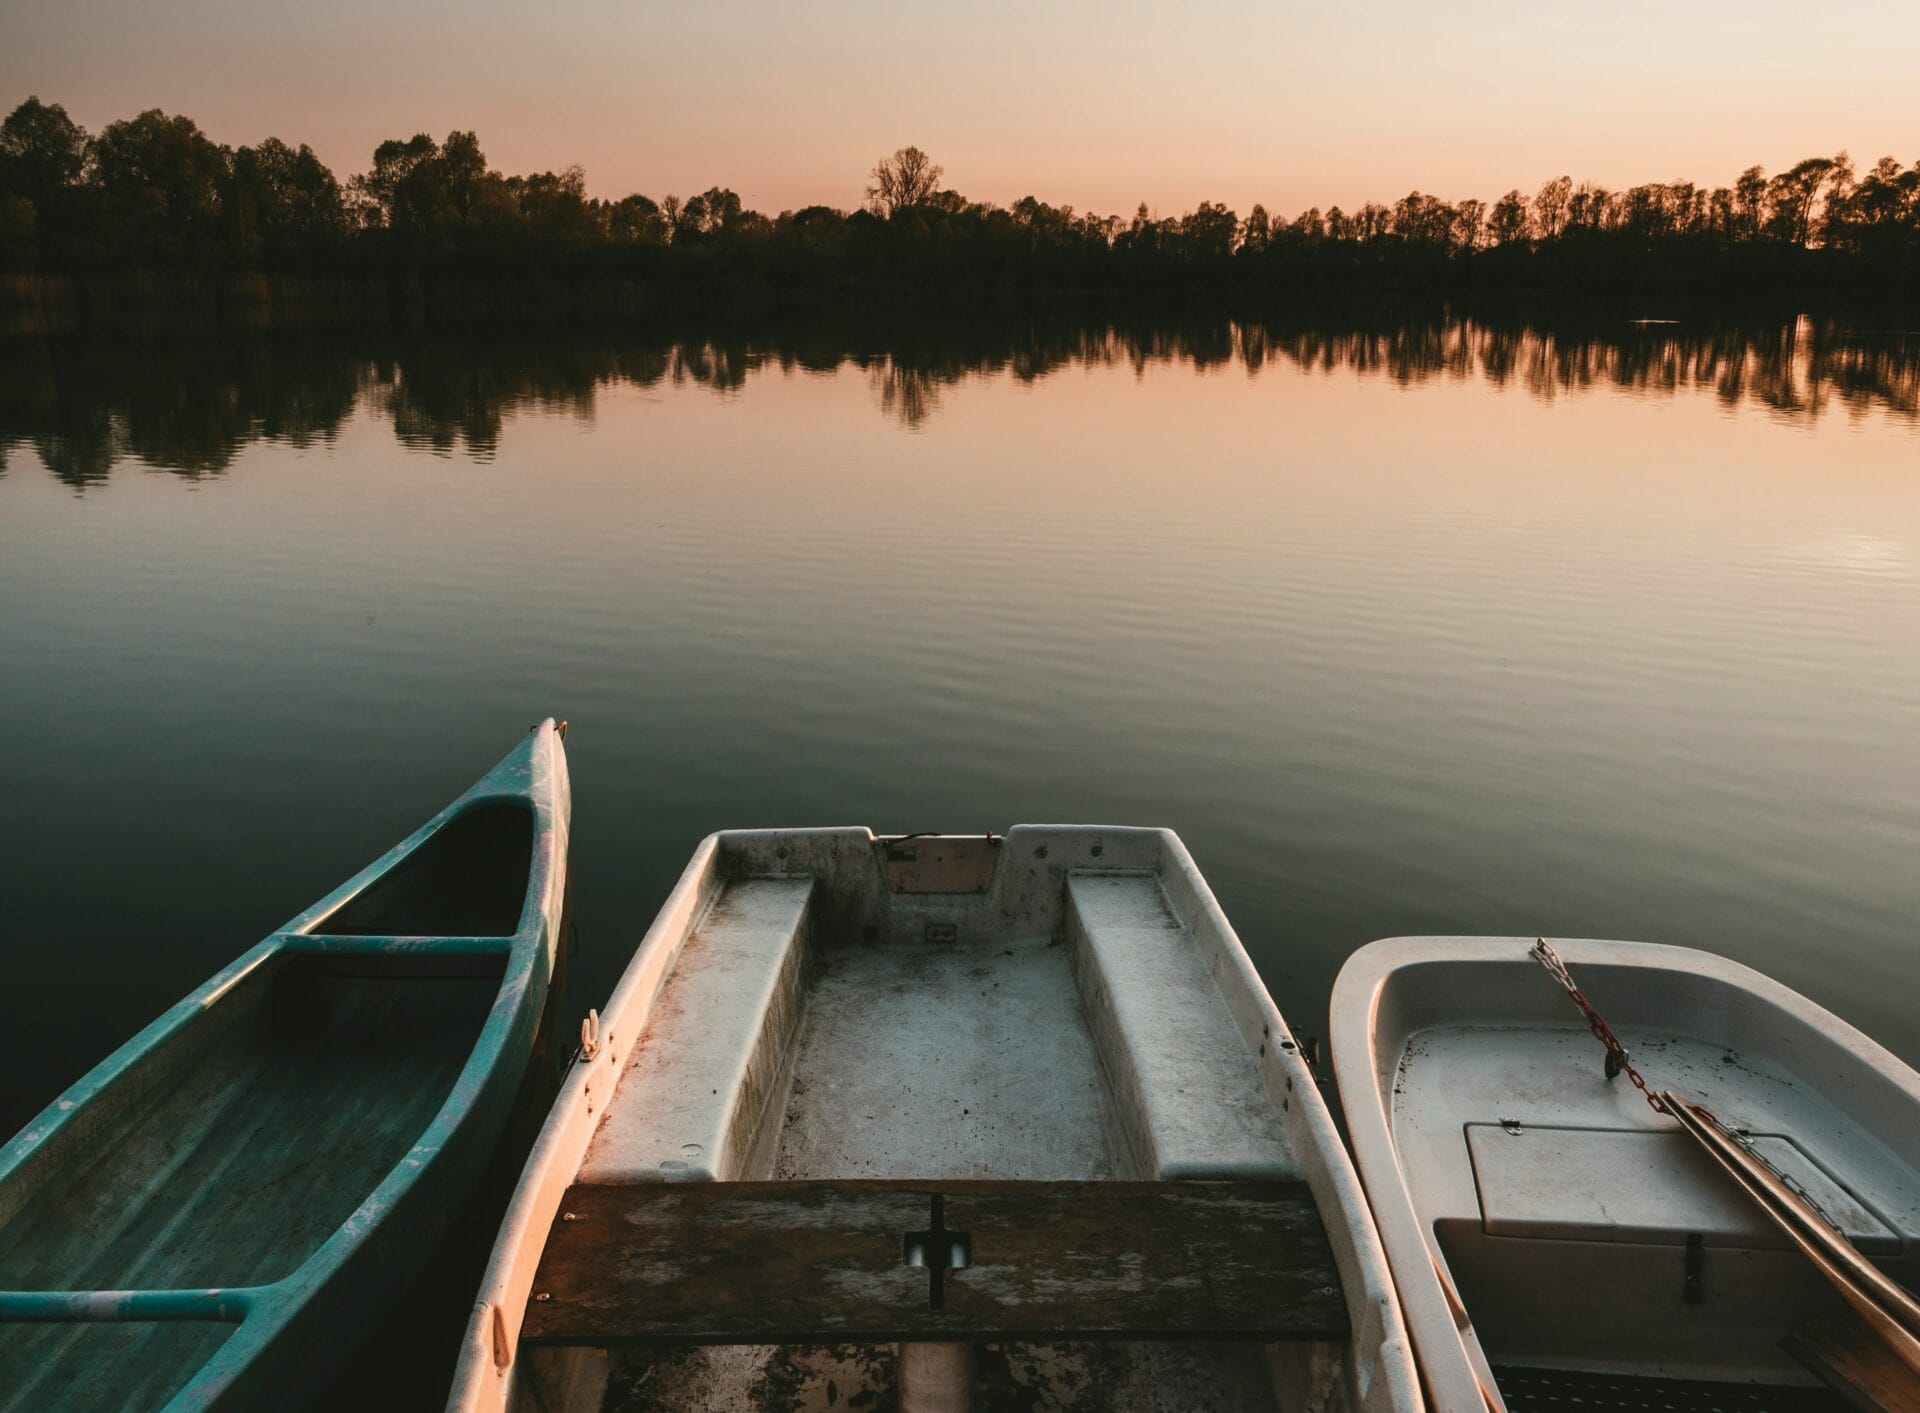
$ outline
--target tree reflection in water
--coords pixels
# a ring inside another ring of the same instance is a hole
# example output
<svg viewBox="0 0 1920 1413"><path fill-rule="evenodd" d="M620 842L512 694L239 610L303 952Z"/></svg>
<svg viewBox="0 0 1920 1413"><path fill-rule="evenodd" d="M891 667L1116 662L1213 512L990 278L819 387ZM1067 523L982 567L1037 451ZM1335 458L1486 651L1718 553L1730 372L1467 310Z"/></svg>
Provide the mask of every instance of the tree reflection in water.
<svg viewBox="0 0 1920 1413"><path fill-rule="evenodd" d="M222 474L245 445L260 440L301 447L330 442L357 409L385 420L405 446L484 461L496 452L508 416L530 410L591 421L601 387L693 384L730 394L764 371L858 370L870 380L878 412L911 430L938 416L942 391L971 379L1010 377L1028 383L1070 366L1238 368L1257 378L1275 365L1417 384L1436 379L1480 379L1546 400L1601 387L1650 396L1705 389L1730 406L1751 403L1795 419L1816 419L1834 408L1920 420L1920 331L1859 331L1833 320L1592 323L1437 315L1391 322L1251 320L1205 317L925 321L901 326L824 324L600 337L562 337L534 332L387 339L286 335L179 341L94 339L13 344L0 364L0 475L17 465L14 450L29 447L56 477L78 490L99 483L127 460L192 478Z"/></svg>

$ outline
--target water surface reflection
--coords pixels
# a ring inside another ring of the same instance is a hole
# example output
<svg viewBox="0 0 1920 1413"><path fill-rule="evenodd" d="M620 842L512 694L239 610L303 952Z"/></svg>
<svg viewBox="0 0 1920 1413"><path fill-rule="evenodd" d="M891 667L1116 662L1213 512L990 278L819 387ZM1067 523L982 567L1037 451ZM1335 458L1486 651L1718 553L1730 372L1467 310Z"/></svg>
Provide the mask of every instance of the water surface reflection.
<svg viewBox="0 0 1920 1413"><path fill-rule="evenodd" d="M1063 321L686 332L609 340L509 337L16 344L0 369L0 723L10 760L0 844L10 974L35 1004L0 1025L0 1128L10 1127L205 975L446 802L524 723L549 713L573 719L581 1007L599 998L700 834L717 827L814 822L960 831L1052 819L1169 824L1185 836L1289 1015L1316 1031L1340 960L1367 937L1406 931L1610 934L1710 947L1762 966L1914 1057L1920 821L1920 341L1821 324L1595 325L1439 318L1402 325Z"/></svg>
<svg viewBox="0 0 1920 1413"><path fill-rule="evenodd" d="M970 380L1008 378L1031 383L1071 368L1237 370L1257 380L1272 364L1419 385L1435 380L1474 380L1548 400L1601 387L1654 397L1702 389L1730 408L1748 405L1797 421L1880 412L1909 421L1920 419L1920 331L1860 332L1822 320L1714 323L1612 321L1604 325L1442 316L1375 327L1197 318L1132 324L1067 320L932 322L903 327L839 326L564 339L542 334L361 340L289 335L222 341L16 344L0 373L0 470L13 449L29 445L56 476L78 490L102 481L124 460L190 477L221 474L250 441L277 442L297 449L330 441L358 408L376 413L405 446L485 460L497 454L505 422L524 412L592 419L599 395L613 387L699 386L727 394L768 371L827 373L851 367L869 378L879 414L913 430L938 415L945 392Z"/></svg>

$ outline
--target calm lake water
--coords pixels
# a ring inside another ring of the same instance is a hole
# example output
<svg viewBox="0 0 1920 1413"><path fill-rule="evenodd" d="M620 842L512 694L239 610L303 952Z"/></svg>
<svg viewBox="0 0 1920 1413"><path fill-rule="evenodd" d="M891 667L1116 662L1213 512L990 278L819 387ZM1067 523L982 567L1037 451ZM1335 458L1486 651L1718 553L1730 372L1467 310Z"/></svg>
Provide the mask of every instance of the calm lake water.
<svg viewBox="0 0 1920 1413"><path fill-rule="evenodd" d="M813 823L964 832L1053 820L1171 825L1184 836L1290 1020L1320 1034L1334 971L1366 939L1407 932L1605 935L1701 946L1762 967L1920 1061L1920 334L1846 332L1817 324L1490 326L1443 320L1391 328L1015 326L674 338L8 344L0 378L0 716L9 748L0 829L8 999L0 1032L0 1128L9 1132L168 1003L440 808L546 713L571 719L578 956L572 1008L601 999L700 836L718 827Z"/></svg>

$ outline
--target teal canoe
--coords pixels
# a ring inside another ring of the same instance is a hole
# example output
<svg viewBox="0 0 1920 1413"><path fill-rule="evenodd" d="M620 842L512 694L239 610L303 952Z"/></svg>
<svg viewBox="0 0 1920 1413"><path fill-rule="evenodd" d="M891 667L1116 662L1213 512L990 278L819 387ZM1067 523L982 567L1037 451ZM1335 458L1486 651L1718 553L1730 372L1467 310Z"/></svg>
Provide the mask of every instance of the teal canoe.
<svg viewBox="0 0 1920 1413"><path fill-rule="evenodd" d="M548 720L452 805L339 889L257 945L114 1052L0 1148L0 1410L289 1407L312 1396L432 1251L497 1141L528 1061L560 941L571 803L561 727Z"/></svg>

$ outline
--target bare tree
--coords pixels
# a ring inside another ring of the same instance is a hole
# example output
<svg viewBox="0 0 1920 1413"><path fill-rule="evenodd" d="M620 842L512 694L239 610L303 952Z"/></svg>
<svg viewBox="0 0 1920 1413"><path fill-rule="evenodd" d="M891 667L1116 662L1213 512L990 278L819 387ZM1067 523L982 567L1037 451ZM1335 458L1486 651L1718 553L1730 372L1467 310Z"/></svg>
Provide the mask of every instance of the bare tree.
<svg viewBox="0 0 1920 1413"><path fill-rule="evenodd" d="M1544 184L1534 199L1533 208L1538 235L1545 240L1556 240L1565 229L1573 188L1570 177L1563 175Z"/></svg>
<svg viewBox="0 0 1920 1413"><path fill-rule="evenodd" d="M1778 239L1802 248L1808 244L1812 232L1815 203L1822 189L1831 185L1835 190L1842 190L1851 183L1852 163L1844 151L1835 158L1809 158L1770 179L1765 191L1772 210L1767 230Z"/></svg>
<svg viewBox="0 0 1920 1413"><path fill-rule="evenodd" d="M916 146L907 146L879 162L870 174L873 183L865 191L870 209L879 214L890 216L906 208L926 202L938 189L944 171Z"/></svg>
<svg viewBox="0 0 1920 1413"><path fill-rule="evenodd" d="M1736 218L1742 239L1757 238L1764 221L1767 184L1763 169L1756 165L1744 170L1737 179L1733 191Z"/></svg>
<svg viewBox="0 0 1920 1413"><path fill-rule="evenodd" d="M1529 205L1527 197L1515 188L1505 194L1493 207L1488 217L1488 228L1496 244L1504 246L1524 241L1529 233Z"/></svg>
<svg viewBox="0 0 1920 1413"><path fill-rule="evenodd" d="M1483 244L1486 225L1486 203L1480 200L1469 197L1457 203L1454 208L1454 238L1460 248L1469 251L1477 250Z"/></svg>

